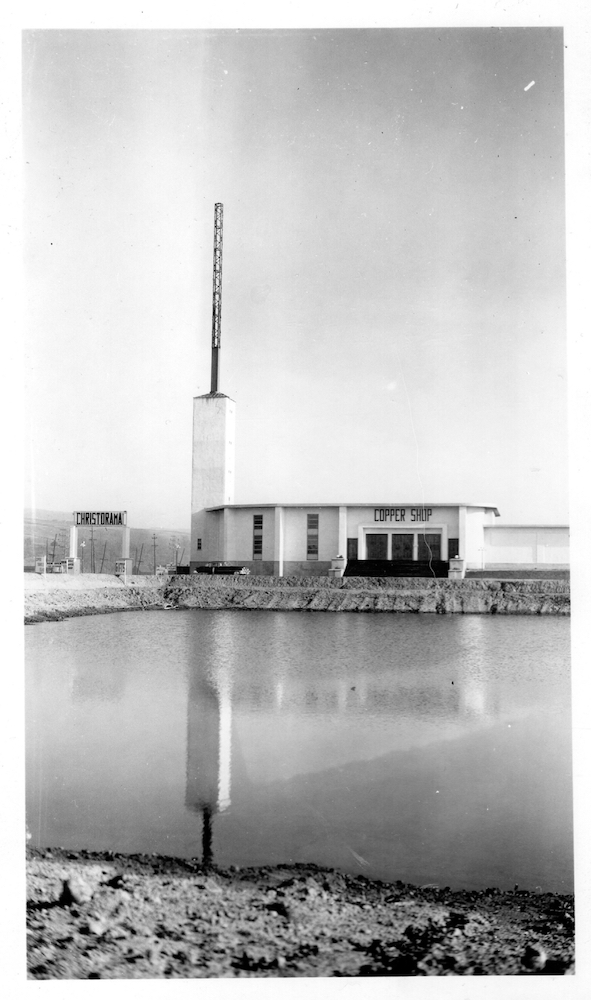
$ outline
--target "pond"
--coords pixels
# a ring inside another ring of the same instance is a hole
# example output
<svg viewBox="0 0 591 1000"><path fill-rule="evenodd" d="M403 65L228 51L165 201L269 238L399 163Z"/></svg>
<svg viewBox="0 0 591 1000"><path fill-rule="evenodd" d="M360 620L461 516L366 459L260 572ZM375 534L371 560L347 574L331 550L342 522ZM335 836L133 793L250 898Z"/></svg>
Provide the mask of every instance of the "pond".
<svg viewBox="0 0 591 1000"><path fill-rule="evenodd" d="M565 618L304 612L164 610L96 616L31 626L26 629L27 819L32 845L206 858L223 867L302 862L335 867L372 878L473 889L491 886L573 892L573 866L569 622Z"/></svg>

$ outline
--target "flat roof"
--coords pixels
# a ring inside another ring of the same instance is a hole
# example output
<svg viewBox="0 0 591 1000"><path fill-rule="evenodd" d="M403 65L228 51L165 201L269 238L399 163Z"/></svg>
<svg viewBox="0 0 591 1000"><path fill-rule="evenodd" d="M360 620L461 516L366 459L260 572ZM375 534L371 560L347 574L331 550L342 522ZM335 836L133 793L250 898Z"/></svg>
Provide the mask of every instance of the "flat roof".
<svg viewBox="0 0 591 1000"><path fill-rule="evenodd" d="M569 525L561 524L537 524L523 523L519 524L513 523L504 523L497 525L494 527L500 530L504 528L523 528L534 529L532 528L541 529L553 529L570 530Z"/></svg>
<svg viewBox="0 0 591 1000"><path fill-rule="evenodd" d="M299 509L308 508L333 508L337 509L342 506L349 508L364 508L371 507L392 509L392 501L385 503L368 502L362 503L271 503L227 504L206 508L210 512L227 509L273 509L277 507L282 507ZM465 507L480 508L493 511L496 517L500 517L499 512L495 506L491 504L456 502L413 501L415 502L396 502L395 507L423 507L427 506L438 507Z"/></svg>
<svg viewBox="0 0 591 1000"><path fill-rule="evenodd" d="M193 397L193 399L218 398L225 398L229 399L234 402L236 401L231 398L227 394L217 391L215 392L211 392L199 395L200 396Z"/></svg>

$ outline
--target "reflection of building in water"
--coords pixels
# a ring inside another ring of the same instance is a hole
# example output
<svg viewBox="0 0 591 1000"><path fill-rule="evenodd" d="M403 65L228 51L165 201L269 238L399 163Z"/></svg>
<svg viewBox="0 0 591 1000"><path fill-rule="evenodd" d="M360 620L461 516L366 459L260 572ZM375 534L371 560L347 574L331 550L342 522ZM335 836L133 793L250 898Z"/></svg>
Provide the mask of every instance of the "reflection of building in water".
<svg viewBox="0 0 591 1000"><path fill-rule="evenodd" d="M212 839L212 820L214 815L227 809L230 804L231 772L231 729L232 719L230 682L226 675L221 675L214 684L205 678L197 667L192 673L189 686L187 714L187 770L185 803L187 808L203 814L203 859L205 863L211 862L213 856Z"/></svg>
<svg viewBox="0 0 591 1000"><path fill-rule="evenodd" d="M232 676L234 705L237 710L281 714L303 710L306 715L327 714L338 716L349 713L365 712L372 715L442 718L499 715L494 674L483 668L483 638L471 620L462 632L459 654L451 656L445 652L427 662L424 669L408 668L411 650L405 645L389 643L385 646L383 659L368 669L364 663L365 642L356 629L352 635L346 627L336 633L334 654L312 626L304 632L296 656L293 647L293 630L284 616L277 615L265 629L264 648L254 655L240 647L240 630L227 620L224 628L217 628L213 641L195 651L205 666L211 664L220 671L228 671ZM338 645L349 646L352 641L357 651L357 656L348 649L344 666Z"/></svg>
<svg viewBox="0 0 591 1000"><path fill-rule="evenodd" d="M416 679L395 672L373 676L353 672L347 678L340 677L272 678L252 680L237 678L233 694L235 707L280 713L303 708L307 714L343 713L365 711L371 714L441 717L482 716L498 717L500 709L494 687L482 677L474 677L460 668L450 677L448 673L430 682L423 677Z"/></svg>
<svg viewBox="0 0 591 1000"><path fill-rule="evenodd" d="M461 684L461 699L460 703L462 711L466 714L477 716L485 716L490 714L487 704L487 690L481 679L466 677Z"/></svg>
<svg viewBox="0 0 591 1000"><path fill-rule="evenodd" d="M336 671L327 676L276 674L272 662L261 663L256 680L233 668L227 637L223 657L217 656L217 674L212 680L203 662L216 659L213 649L202 649L190 681L188 707L186 807L203 815L203 861L212 861L212 818L230 805L232 737L239 740L241 754L249 779L256 783L381 756L392 751L442 739L460 737L477 726L491 724L500 714L494 686L459 669L438 674L414 676L411 671L370 673L352 670L346 677ZM320 754L315 750L317 718L325 718ZM350 725L355 716L356 738L352 744Z"/></svg>
<svg viewBox="0 0 591 1000"><path fill-rule="evenodd" d="M268 660L256 672L253 665L236 672L233 693L234 740L239 747L241 766L249 783L258 786L381 758L385 760L390 754L469 736L477 729L494 725L501 713L495 699L495 684L466 674L460 665L445 663L440 670L400 669L389 666L377 670L360 666L340 670L329 665L315 672L309 665L290 674L275 672L273 663ZM233 796L238 808L245 791L240 780Z"/></svg>
<svg viewBox="0 0 591 1000"><path fill-rule="evenodd" d="M265 634L264 644L245 649L241 641L241 632L232 619L221 615L194 639L188 696L186 808L203 815L203 857L212 860L212 818L230 805L233 744L239 746L240 778L235 775L232 797L238 809L250 782L257 784L379 757L398 750L466 735L476 727L491 724L502 715L495 680L482 669L480 643L469 633L458 657L443 656L423 669L409 668L404 647L386 653L382 664L364 667L362 642L359 647L359 658L347 667L329 650L317 650L313 630L307 632L299 661L293 658L293 634L280 617Z"/></svg>

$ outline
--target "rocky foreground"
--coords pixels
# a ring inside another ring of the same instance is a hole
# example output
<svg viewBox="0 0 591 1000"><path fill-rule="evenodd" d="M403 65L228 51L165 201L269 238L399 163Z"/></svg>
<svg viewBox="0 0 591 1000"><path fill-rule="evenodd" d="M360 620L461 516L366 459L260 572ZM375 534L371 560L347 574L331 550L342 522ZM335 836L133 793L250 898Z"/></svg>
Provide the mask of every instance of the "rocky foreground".
<svg viewBox="0 0 591 1000"><path fill-rule="evenodd" d="M377 882L309 865L221 870L194 862L155 856L130 856L34 849L28 851L28 976L33 979L150 979L197 978L527 975L570 975L574 973L574 913L572 896L489 889L473 892Z"/></svg>
<svg viewBox="0 0 591 1000"><path fill-rule="evenodd" d="M126 610L147 610L157 608L255 609L345 612L396 612L403 613L568 615L570 611L570 587L566 580L512 580L470 579L461 580L396 578L382 579L358 579L239 577L174 577L168 581L159 581L154 577L130 577L126 583L116 577L99 575L42 577L25 574L25 621L29 623L59 620L70 617Z"/></svg>

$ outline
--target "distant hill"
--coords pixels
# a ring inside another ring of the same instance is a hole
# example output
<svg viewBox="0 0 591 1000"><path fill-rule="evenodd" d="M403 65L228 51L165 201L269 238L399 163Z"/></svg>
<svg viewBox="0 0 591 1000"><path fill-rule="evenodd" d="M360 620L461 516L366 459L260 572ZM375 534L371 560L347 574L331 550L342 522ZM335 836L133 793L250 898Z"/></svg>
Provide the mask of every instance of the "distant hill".
<svg viewBox="0 0 591 1000"><path fill-rule="evenodd" d="M34 568L36 558L47 555L49 560L59 561L69 555L69 530L72 524L72 513L38 509L33 511L29 509L24 513L24 570ZM190 535L188 531L165 529L146 529L130 527L130 556L133 561L133 573L150 574L154 572L154 565L175 564L178 550L178 564L188 564L190 552ZM92 550L94 542L94 572L114 573L116 560L120 560L122 553L122 532L120 528L78 528L78 555L83 561L83 572L92 572ZM153 535L156 536L155 553Z"/></svg>

